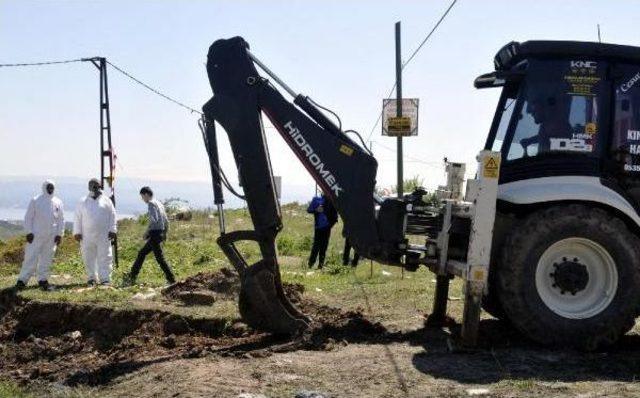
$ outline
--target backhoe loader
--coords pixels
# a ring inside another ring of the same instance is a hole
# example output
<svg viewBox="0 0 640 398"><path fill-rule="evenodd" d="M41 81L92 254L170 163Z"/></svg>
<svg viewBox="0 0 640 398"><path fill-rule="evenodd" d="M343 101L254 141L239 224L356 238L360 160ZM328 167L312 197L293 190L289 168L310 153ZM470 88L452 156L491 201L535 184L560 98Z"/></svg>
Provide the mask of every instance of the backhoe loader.
<svg viewBox="0 0 640 398"><path fill-rule="evenodd" d="M439 202L436 206L425 202L422 189L400 198L379 198L375 194L377 163L371 152L353 139L312 99L293 90L251 52L247 43L240 37L215 41L208 51L207 72L214 95L203 107L202 131L209 158L221 233L217 242L241 276L240 313L250 326L276 333L296 334L306 329L314 322L288 302L282 287L275 244L277 233L283 228L262 118L264 113L336 208L352 245L362 257L413 271L424 265L436 274L436 292L429 324L438 325L444 321L450 279L462 277L465 297L461 336L463 344L476 345L481 308L513 325L526 336L542 344L567 345L589 350L609 345L633 327L640 301L640 48L588 42L552 41L511 42L500 49L494 59L494 71L476 78L475 88L498 88L502 91L484 149L479 152L476 178L464 182L464 164L447 163L447 184L438 190ZM216 122L227 132L254 231L225 231L222 186L232 189L219 164L216 137ZM263 259L248 265L235 243L247 240L258 243ZM410 235L418 236L421 244L409 243ZM275 86L284 90L293 100L286 99Z"/></svg>

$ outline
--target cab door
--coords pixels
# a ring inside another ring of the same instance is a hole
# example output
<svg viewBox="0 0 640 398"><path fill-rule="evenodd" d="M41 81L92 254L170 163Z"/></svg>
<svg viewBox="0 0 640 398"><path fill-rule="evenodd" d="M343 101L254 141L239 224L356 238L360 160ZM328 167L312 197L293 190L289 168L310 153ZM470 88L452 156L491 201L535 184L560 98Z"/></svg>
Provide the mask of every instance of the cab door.
<svg viewBox="0 0 640 398"><path fill-rule="evenodd" d="M624 64L618 64L613 68L614 102L614 121L612 131L610 147L610 157L613 176L626 193L635 202L636 208L640 203L640 65Z"/></svg>

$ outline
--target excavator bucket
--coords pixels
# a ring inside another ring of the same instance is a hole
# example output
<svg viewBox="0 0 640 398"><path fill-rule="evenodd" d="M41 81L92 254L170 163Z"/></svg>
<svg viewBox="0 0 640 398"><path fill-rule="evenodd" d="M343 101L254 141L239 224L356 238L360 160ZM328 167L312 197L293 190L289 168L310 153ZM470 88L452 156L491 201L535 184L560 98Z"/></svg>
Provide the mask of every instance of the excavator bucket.
<svg viewBox="0 0 640 398"><path fill-rule="evenodd" d="M241 279L241 289L239 299L239 310L245 322L256 329L268 331L279 334L295 334L309 327L309 319L293 306L284 293L280 279L278 267L269 264L266 260L262 260L250 267Z"/></svg>
<svg viewBox="0 0 640 398"><path fill-rule="evenodd" d="M254 231L234 231L219 238L218 243L240 276L239 310L243 320L250 326L256 329L273 333L293 335L308 329L311 321L289 301L284 292L277 261L275 256L263 259L249 266L234 245L235 241L250 239L255 235Z"/></svg>

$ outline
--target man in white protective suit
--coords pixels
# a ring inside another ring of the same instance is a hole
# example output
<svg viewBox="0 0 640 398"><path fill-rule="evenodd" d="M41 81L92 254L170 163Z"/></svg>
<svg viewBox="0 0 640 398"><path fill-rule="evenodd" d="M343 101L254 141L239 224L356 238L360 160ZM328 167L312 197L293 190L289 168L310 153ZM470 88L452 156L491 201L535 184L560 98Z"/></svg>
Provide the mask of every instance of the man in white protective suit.
<svg viewBox="0 0 640 398"><path fill-rule="evenodd" d="M27 233L26 238L27 244L25 248L25 254L20 274L16 283L16 288L20 290L24 288L32 276L36 274L40 288L46 291L54 289L48 282L50 269L57 245L59 245L64 232L64 213L62 200L54 196L55 182L48 180L42 184L42 193L30 200L24 220L24 227Z"/></svg>
<svg viewBox="0 0 640 398"><path fill-rule="evenodd" d="M116 238L117 229L115 208L111 200L102 193L100 182L95 178L88 181L89 194L81 199L76 208L73 231L74 237L81 245L81 249L89 286L93 286L97 283L104 285L110 285L113 258L112 254L111 241Z"/></svg>

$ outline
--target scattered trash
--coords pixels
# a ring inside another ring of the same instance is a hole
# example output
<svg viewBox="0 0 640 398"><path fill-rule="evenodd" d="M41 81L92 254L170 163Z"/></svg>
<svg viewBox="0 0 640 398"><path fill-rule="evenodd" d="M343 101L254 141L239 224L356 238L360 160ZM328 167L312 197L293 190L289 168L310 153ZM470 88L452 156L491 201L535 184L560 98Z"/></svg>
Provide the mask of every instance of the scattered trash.
<svg viewBox="0 0 640 398"><path fill-rule="evenodd" d="M393 273L383 270L381 271L382 275L387 276L391 276L392 274Z"/></svg>
<svg viewBox="0 0 640 398"><path fill-rule="evenodd" d="M431 283L436 283L437 282L436 279L431 279Z"/></svg>
<svg viewBox="0 0 640 398"><path fill-rule="evenodd" d="M470 389L467 389L466 391L469 396L481 396L490 394L490 390L485 388L474 388Z"/></svg>
<svg viewBox="0 0 640 398"><path fill-rule="evenodd" d="M304 275L309 276L315 274L315 272L313 271L309 271Z"/></svg>
<svg viewBox="0 0 640 398"><path fill-rule="evenodd" d="M246 393L242 393L238 395L237 398L268 398L263 394Z"/></svg>
<svg viewBox="0 0 640 398"><path fill-rule="evenodd" d="M156 292L152 292L146 293L139 292L139 293L134 294L131 299L134 300L148 300L156 296L157 294Z"/></svg>
<svg viewBox="0 0 640 398"><path fill-rule="evenodd" d="M316 287L315 290L317 292L321 292L324 291L320 288Z"/></svg>
<svg viewBox="0 0 640 398"><path fill-rule="evenodd" d="M460 297L453 296L449 296L448 299L450 301L459 301L463 299Z"/></svg>

